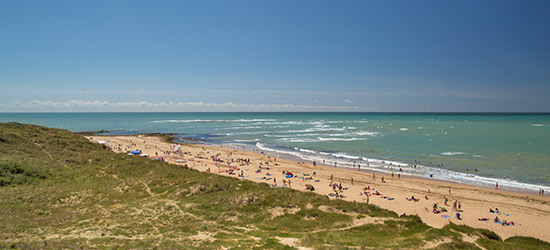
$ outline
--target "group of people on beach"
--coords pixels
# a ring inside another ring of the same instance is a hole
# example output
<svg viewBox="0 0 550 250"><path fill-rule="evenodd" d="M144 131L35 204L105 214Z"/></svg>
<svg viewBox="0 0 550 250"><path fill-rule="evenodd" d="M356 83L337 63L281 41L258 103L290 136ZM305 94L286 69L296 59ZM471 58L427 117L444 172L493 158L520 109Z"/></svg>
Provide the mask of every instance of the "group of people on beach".
<svg viewBox="0 0 550 250"><path fill-rule="evenodd" d="M500 224L503 226L515 226L515 224L513 221L501 220L500 219L497 214L497 216L494 218L493 222L499 224ZM501 214L501 213L498 208L496 208L493 210L492 208L488 208L490 213ZM486 222L490 220L487 218L478 218L478 221L481 221ZM505 216L509 216L507 213Z"/></svg>

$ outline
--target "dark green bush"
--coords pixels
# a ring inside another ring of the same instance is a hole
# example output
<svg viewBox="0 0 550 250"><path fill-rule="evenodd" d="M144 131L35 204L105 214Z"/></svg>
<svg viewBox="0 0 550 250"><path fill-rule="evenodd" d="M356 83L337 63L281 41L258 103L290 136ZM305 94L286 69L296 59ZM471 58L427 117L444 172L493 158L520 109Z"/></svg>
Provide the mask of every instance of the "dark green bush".
<svg viewBox="0 0 550 250"><path fill-rule="evenodd" d="M21 163L12 161L8 161L4 162L0 162L0 186L15 185L30 183L37 179L47 179L50 175L46 169L33 166L25 163Z"/></svg>

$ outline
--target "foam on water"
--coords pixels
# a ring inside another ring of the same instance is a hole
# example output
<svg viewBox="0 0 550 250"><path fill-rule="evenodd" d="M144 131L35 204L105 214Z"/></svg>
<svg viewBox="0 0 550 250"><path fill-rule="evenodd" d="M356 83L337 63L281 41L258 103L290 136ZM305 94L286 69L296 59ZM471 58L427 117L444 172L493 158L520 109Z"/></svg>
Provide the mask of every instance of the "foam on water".
<svg viewBox="0 0 550 250"><path fill-rule="evenodd" d="M463 155L466 153L462 152L442 152L444 153L440 153L440 155L450 156L457 155Z"/></svg>
<svg viewBox="0 0 550 250"><path fill-rule="evenodd" d="M254 123L254 125L288 125L299 125L306 124L301 121L284 121L280 122L271 121L267 122L262 122ZM308 124L310 123L306 123Z"/></svg>
<svg viewBox="0 0 550 250"><path fill-rule="evenodd" d="M279 141L296 142L301 142L303 143L308 142L306 143L321 142L340 141L357 141L366 140L366 138L343 138L333 137L327 138L323 137L311 138L297 138L289 137L286 137L278 139Z"/></svg>
<svg viewBox="0 0 550 250"><path fill-rule="evenodd" d="M317 151L305 149L294 147L295 150L308 153L314 154L318 153Z"/></svg>
<svg viewBox="0 0 550 250"><path fill-rule="evenodd" d="M348 159L357 160L362 159L361 157L353 156L348 155L343 153L335 153L331 154L332 156L340 158L344 158Z"/></svg>
<svg viewBox="0 0 550 250"><path fill-rule="evenodd" d="M344 128L336 128L328 126L316 126L314 127L306 129L294 130L278 131L281 133L300 133L319 132L338 131L344 131L346 130L345 126Z"/></svg>
<svg viewBox="0 0 550 250"><path fill-rule="evenodd" d="M228 136L243 135L256 135L268 133L270 131L253 131L249 132L236 132L230 133L226 133L224 134Z"/></svg>
<svg viewBox="0 0 550 250"><path fill-rule="evenodd" d="M231 127L225 128L231 130L247 129L251 129L264 128L260 126L239 126L237 127Z"/></svg>
<svg viewBox="0 0 550 250"><path fill-rule="evenodd" d="M279 137L277 138L284 137L288 137L288 135L276 135L268 134L264 134L265 137Z"/></svg>
<svg viewBox="0 0 550 250"><path fill-rule="evenodd" d="M303 134L287 135L286 136L286 137L291 136L306 137L317 136L324 135L321 133L305 133Z"/></svg>
<svg viewBox="0 0 550 250"><path fill-rule="evenodd" d="M359 132L354 132L353 134L361 136L366 135L371 136L375 136L380 134L377 132L361 131Z"/></svg>
<svg viewBox="0 0 550 250"><path fill-rule="evenodd" d="M332 134L334 133L328 134L303 134L307 136L310 135L321 135L337 137L346 136L346 137L361 136L374 136L378 134L379 133L371 132L348 132L344 133L338 133ZM300 136L299 134L298 136Z"/></svg>
<svg viewBox="0 0 550 250"><path fill-rule="evenodd" d="M268 151L276 153L285 154L301 158L307 160L308 160L305 154L300 153L299 151L293 150L288 150L281 148L282 149L278 149L274 147L269 147L262 143L258 142L255 145L258 149L266 151Z"/></svg>
<svg viewBox="0 0 550 250"><path fill-rule="evenodd" d="M328 138L318 137L318 140L322 142L323 141L354 141L365 140L365 138Z"/></svg>
<svg viewBox="0 0 550 250"><path fill-rule="evenodd" d="M340 133L336 134L324 134L327 136L339 137L340 136L348 136L351 134L347 133Z"/></svg>
<svg viewBox="0 0 550 250"><path fill-rule="evenodd" d="M201 122L206 123L217 122L213 120L159 120L157 121L150 121L153 123L199 123Z"/></svg>
<svg viewBox="0 0 550 250"><path fill-rule="evenodd" d="M312 139L306 138L302 139L290 138L282 138L278 140L280 141L293 142L302 143L306 143L319 142L319 140L317 139Z"/></svg>
<svg viewBox="0 0 550 250"><path fill-rule="evenodd" d="M472 155L473 158L491 158L486 156L480 155Z"/></svg>

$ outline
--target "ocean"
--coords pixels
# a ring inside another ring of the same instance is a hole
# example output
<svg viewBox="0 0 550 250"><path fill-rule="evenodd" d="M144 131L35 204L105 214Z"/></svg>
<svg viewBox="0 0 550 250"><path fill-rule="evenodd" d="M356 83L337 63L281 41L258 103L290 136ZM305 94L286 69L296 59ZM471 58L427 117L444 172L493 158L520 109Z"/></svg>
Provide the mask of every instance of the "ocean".
<svg viewBox="0 0 550 250"><path fill-rule="evenodd" d="M550 190L550 114L468 113L0 113L0 122L12 121L65 129L73 132L102 131L107 134L174 133L183 141L192 138L212 144L221 144L239 147L254 148L271 155L287 156L330 166L357 169L359 165L361 171L374 171L437 179L475 186L492 187L498 182L499 188L537 193L540 188Z"/></svg>

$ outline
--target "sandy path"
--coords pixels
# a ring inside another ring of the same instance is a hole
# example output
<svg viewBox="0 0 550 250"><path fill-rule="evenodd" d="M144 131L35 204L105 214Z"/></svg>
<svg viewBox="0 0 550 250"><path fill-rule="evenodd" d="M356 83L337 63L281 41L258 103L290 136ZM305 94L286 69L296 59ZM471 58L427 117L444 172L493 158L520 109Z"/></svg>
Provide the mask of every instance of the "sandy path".
<svg viewBox="0 0 550 250"><path fill-rule="evenodd" d="M451 222L458 224L465 224L472 227L490 229L504 238L515 236L528 236L550 241L550 198L496 190L492 190L429 180L393 177L376 174L374 181L371 173L301 164L256 153L227 148L194 144L184 144L180 150L186 154L165 153L172 151L169 143L164 142L160 137L128 136L93 136L87 138L93 141L110 141L107 145L117 152L125 152L130 149L140 149L152 158L159 156L172 163L183 164L174 160L185 159L189 167L202 171L210 170L210 172L242 179L271 184L277 184L278 188L284 185L282 180L291 181L290 188L305 191L306 184L314 185L316 194L327 195L334 192L330 185L332 176L333 182L339 184L346 188L342 193L347 201L366 202L365 187L378 190L382 195L369 197L369 203L394 211L399 214L418 214L427 225L440 228ZM502 220L513 221L516 226L503 226L492 221L497 214L489 213L489 208L498 208L501 213L497 216ZM460 201L462 221L455 218L456 211L451 211L454 201ZM447 208L448 212L435 215L432 210L434 203ZM217 154L224 162L218 167L211 157ZM244 172L244 178L228 174L228 169L233 169L237 173ZM295 178L286 178L282 171L294 173ZM250 164L235 162L239 159L250 159ZM412 196L418 198L418 202L405 200ZM478 218L489 218L488 222L478 221ZM444 205L444 197L448 197L448 205ZM230 167L225 163L235 160ZM255 173L261 165L263 171ZM276 178L276 182L272 179L267 180L263 178ZM386 183L380 182L383 176ZM444 219L443 215L451 216ZM430 188L430 195L426 192ZM309 176L313 179L306 180ZM371 190L366 192L375 193ZM428 200L424 199L427 194Z"/></svg>

